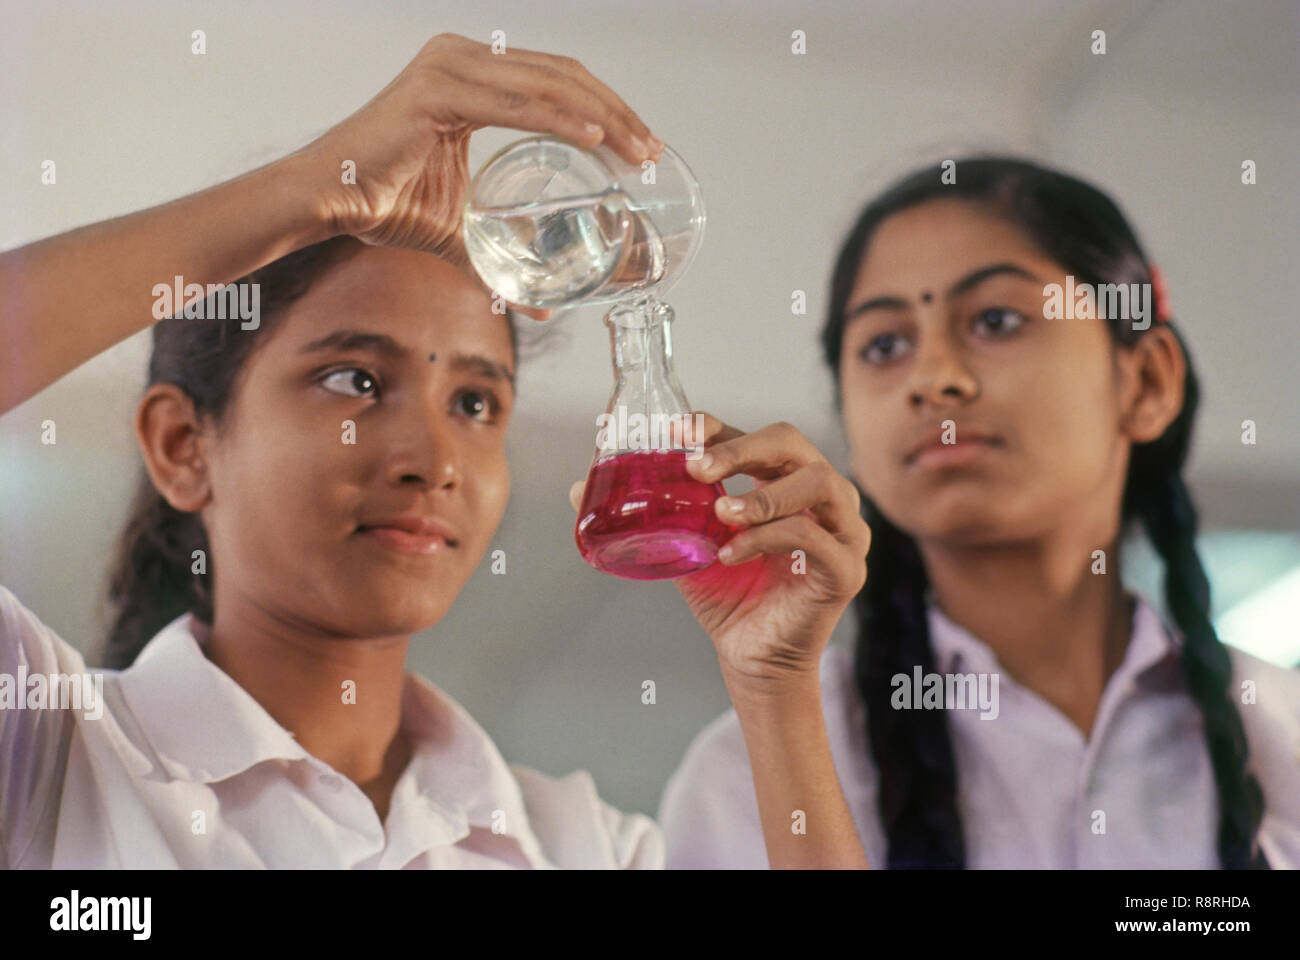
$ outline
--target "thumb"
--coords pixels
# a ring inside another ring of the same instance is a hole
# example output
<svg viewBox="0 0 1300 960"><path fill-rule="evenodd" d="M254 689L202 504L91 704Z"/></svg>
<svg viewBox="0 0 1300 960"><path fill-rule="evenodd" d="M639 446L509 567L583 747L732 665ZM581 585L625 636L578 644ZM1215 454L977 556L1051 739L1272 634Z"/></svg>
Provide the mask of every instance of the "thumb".
<svg viewBox="0 0 1300 960"><path fill-rule="evenodd" d="M580 509L583 494L585 487L585 480L573 483L569 491L569 500L575 512Z"/></svg>

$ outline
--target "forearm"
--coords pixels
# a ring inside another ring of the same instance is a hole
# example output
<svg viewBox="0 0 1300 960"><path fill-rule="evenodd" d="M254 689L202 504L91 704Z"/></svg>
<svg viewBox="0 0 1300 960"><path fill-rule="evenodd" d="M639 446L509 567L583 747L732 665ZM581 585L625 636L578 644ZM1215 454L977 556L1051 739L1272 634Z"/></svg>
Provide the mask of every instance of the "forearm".
<svg viewBox="0 0 1300 960"><path fill-rule="evenodd" d="M0 413L10 410L94 356L153 324L154 286L181 275L186 283L228 283L298 248L327 238L332 232L311 198L304 159L297 154L208 189L152 208L77 229L0 254L0 333L5 347L0 352Z"/></svg>
<svg viewBox="0 0 1300 960"><path fill-rule="evenodd" d="M818 677L813 673L797 690L759 696L729 686L747 746L770 865L773 869L804 868L868 868L868 864L833 764L822 709Z"/></svg>

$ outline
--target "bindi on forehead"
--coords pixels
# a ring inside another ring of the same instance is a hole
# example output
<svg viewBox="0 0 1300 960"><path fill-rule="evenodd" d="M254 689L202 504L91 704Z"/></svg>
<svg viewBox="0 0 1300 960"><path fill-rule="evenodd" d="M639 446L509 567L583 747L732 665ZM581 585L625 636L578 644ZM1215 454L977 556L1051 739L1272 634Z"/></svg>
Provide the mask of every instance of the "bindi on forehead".
<svg viewBox="0 0 1300 960"><path fill-rule="evenodd" d="M922 303L930 303L933 298L932 292L927 290L928 291L923 291L920 298Z"/></svg>
<svg viewBox="0 0 1300 960"><path fill-rule="evenodd" d="M436 360L436 353L430 353L430 354L428 358L430 362L432 362Z"/></svg>

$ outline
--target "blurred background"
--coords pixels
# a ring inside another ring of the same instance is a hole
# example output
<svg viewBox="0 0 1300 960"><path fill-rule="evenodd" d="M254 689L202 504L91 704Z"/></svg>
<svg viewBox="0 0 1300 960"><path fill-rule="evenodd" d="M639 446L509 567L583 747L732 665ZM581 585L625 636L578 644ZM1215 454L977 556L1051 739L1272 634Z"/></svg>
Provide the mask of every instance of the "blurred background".
<svg viewBox="0 0 1300 960"><path fill-rule="evenodd" d="M620 95L690 163L704 189L710 219L699 258L671 294L678 371L691 403L749 431L779 419L794 422L844 470L847 461L817 343L834 253L861 206L874 192L914 166L979 150L1002 150L1055 164L1112 193L1165 273L1174 313L1199 367L1205 398L1188 476L1201 506L1216 620L1226 640L1280 665L1300 664L1300 452L1297 311L1288 289L1300 243L1298 114L1300 6L1287 0L1143 2L893 0L873 3L667 0L629 2L250 2L0 3L4 146L0 161L0 249L170 200L234 176L298 148L372 98L435 33L454 32L485 42L502 29L510 46L572 55ZM576 553L567 488L588 469L595 420L612 388L607 334L597 307L561 314L524 361L510 447L514 497L492 547L507 552L507 575L492 576L487 558L446 619L412 643L409 664L459 700L490 733L508 760L559 775L585 767L610 803L654 815L662 787L696 732L729 706L711 644L670 585L625 582L591 571ZM129 426L147 363L147 332L103 354L0 420L0 581L59 634L88 653L97 650L108 620L103 596L108 561L141 463ZM1125 577L1158 602L1158 569L1143 542L1127 554ZM474 135L472 169L520 133L492 129ZM58 444L39 443L42 420L57 421ZM43 160L57 161L57 185L40 184ZM792 291L806 291L808 314L791 315ZM1258 184L1241 184L1242 160L1257 163ZM191 54L192 30L206 30L206 55ZM640 703L642 681L656 681L657 704ZM1106 55L1090 53L1093 30L1106 31ZM1242 445L1241 422L1257 423L1257 444ZM793 31L805 32L806 54L791 53ZM847 616L834 642L853 642Z"/></svg>

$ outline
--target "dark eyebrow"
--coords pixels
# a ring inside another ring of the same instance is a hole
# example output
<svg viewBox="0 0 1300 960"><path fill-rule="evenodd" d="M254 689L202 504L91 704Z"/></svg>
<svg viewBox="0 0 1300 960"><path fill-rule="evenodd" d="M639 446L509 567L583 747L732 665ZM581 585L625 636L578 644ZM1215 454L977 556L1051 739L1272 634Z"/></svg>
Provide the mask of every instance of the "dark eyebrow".
<svg viewBox="0 0 1300 960"><path fill-rule="evenodd" d="M509 383L512 393L515 392L515 374L504 366L484 356L476 354L472 355L458 353L451 356L450 365L452 370L469 372L493 379L505 380Z"/></svg>
<svg viewBox="0 0 1300 960"><path fill-rule="evenodd" d="M300 350L300 354L329 350L363 350L388 356L397 359L405 358L409 352L389 335L346 329L340 329L307 344Z"/></svg>
<svg viewBox="0 0 1300 960"><path fill-rule="evenodd" d="M980 283L992 277L1000 275L1010 275L1020 277L1038 283L1043 282L1022 267L1009 263L999 263L975 270L952 285L944 296L949 300L968 291ZM887 308L904 309L908 307L908 302L900 297L886 295L869 300L851 309L846 315L845 322L874 309Z"/></svg>
<svg viewBox="0 0 1300 960"><path fill-rule="evenodd" d="M300 350L300 354L329 350L364 350L398 359L405 359L411 353L389 335L348 329L340 329L309 343ZM506 380L515 393L515 374L507 368L483 355L457 353L450 358L450 369L460 372L469 372L493 379Z"/></svg>

